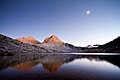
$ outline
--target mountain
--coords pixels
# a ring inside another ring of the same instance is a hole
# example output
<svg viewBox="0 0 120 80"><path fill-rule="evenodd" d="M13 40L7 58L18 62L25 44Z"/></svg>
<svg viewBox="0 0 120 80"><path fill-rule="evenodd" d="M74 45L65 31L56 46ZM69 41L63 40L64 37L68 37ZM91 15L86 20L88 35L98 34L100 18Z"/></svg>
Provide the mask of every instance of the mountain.
<svg viewBox="0 0 120 80"><path fill-rule="evenodd" d="M83 52L81 53L88 52L86 53L95 52L95 53L99 52L97 53L102 52L120 52L120 37L117 38L112 41L109 42L103 45L96 45L99 47L77 47L71 44L67 43L65 43L59 39L56 35L53 35L47 38L45 38L45 40L41 43L37 40L31 36L27 37L20 38L14 39L11 38L4 35L0 34L0 55L8 55L12 54L27 53L79 53Z"/></svg>
<svg viewBox="0 0 120 80"><path fill-rule="evenodd" d="M56 35L52 35L49 37L45 38L45 40L40 44L37 45L40 46L46 49L50 52L64 53L78 52L78 50L74 48L76 47L70 44L66 43L65 43L59 39Z"/></svg>
<svg viewBox="0 0 120 80"><path fill-rule="evenodd" d="M32 45L25 43L19 41L15 39L13 39L4 35L0 34L0 55L10 55L24 53L44 53L49 52L42 47L33 45Z"/></svg>
<svg viewBox="0 0 120 80"><path fill-rule="evenodd" d="M26 43L31 44L40 44L40 42L31 36L26 37L18 38L16 40Z"/></svg>
<svg viewBox="0 0 120 80"><path fill-rule="evenodd" d="M54 52L53 53L57 52L58 53L71 52L70 49L71 48L67 48L64 46L64 42L62 42L56 35L52 35L49 37L45 38L43 42L40 44L37 45L40 46L46 49L50 52Z"/></svg>
<svg viewBox="0 0 120 80"><path fill-rule="evenodd" d="M90 52L94 53L92 52L97 53L120 53L120 37L117 38L105 44L101 45L96 45L99 47L89 47L91 48L87 47L84 47L80 48L84 51L82 52L92 53Z"/></svg>
<svg viewBox="0 0 120 80"><path fill-rule="evenodd" d="M78 51L74 48L76 47L67 43L62 42L57 36L53 35L45 39L44 42L40 43L39 41L34 38L30 36L29 37L25 37L21 38L13 39L4 35L0 34L0 55L10 55L24 53L66 53L70 52L69 53L73 52L77 52Z"/></svg>
<svg viewBox="0 0 120 80"><path fill-rule="evenodd" d="M52 37L45 38L44 42L42 43L50 43L59 44L63 44L63 42L55 35L50 36Z"/></svg>
<svg viewBox="0 0 120 80"><path fill-rule="evenodd" d="M102 48L105 52L120 52L120 35L119 37L105 44L98 47L98 48Z"/></svg>

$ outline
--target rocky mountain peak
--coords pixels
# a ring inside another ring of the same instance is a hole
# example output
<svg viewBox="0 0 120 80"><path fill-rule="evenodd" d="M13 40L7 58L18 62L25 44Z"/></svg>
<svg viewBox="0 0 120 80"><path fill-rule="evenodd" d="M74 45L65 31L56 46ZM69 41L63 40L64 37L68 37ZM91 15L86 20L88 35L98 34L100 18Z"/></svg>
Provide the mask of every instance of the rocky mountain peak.
<svg viewBox="0 0 120 80"><path fill-rule="evenodd" d="M116 48L120 50L120 36L111 41L103 45L102 45L98 47L109 48Z"/></svg>
<svg viewBox="0 0 120 80"><path fill-rule="evenodd" d="M32 36L28 36L28 37L17 38L17 40L25 43L32 44L39 44L40 42L33 37Z"/></svg>
<svg viewBox="0 0 120 80"><path fill-rule="evenodd" d="M46 37L43 43L53 43L62 44L63 42L55 35L53 35L47 38Z"/></svg>
<svg viewBox="0 0 120 80"><path fill-rule="evenodd" d="M55 35L51 35L51 38L59 38Z"/></svg>
<svg viewBox="0 0 120 80"><path fill-rule="evenodd" d="M27 39L36 40L34 37L30 36L26 37Z"/></svg>

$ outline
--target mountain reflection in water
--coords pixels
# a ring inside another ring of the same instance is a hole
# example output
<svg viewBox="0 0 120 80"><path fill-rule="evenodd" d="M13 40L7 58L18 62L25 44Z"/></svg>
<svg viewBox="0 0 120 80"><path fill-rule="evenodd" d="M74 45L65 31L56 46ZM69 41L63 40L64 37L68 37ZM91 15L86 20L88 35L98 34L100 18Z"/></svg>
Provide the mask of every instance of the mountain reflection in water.
<svg viewBox="0 0 120 80"><path fill-rule="evenodd" d="M118 55L87 55L69 54L38 54L34 55L28 54L27 55L23 55L9 56L0 57L0 80L12 79L13 80L51 80L89 80L120 80L120 56Z"/></svg>

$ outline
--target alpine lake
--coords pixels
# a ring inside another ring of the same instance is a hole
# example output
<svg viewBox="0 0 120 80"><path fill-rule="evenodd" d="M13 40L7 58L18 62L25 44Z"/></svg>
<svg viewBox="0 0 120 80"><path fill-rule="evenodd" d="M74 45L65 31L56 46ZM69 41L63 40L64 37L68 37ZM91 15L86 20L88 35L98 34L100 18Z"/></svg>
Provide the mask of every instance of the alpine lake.
<svg viewBox="0 0 120 80"><path fill-rule="evenodd" d="M31 54L27 53L27 54L14 55L10 56L0 56L0 80L120 80L120 54L118 53L44 53L40 54L36 53Z"/></svg>

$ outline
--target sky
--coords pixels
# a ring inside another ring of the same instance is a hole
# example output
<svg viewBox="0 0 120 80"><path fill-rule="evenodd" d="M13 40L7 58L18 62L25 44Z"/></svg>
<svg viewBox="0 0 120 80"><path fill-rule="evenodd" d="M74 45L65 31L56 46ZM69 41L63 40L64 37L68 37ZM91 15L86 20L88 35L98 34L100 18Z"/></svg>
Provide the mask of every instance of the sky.
<svg viewBox="0 0 120 80"><path fill-rule="evenodd" d="M0 0L0 34L3 34L13 38L32 36L41 42L47 37L51 36L52 34L56 35L63 41L72 44L76 46L84 46L98 44L104 44L120 36L120 0Z"/></svg>

